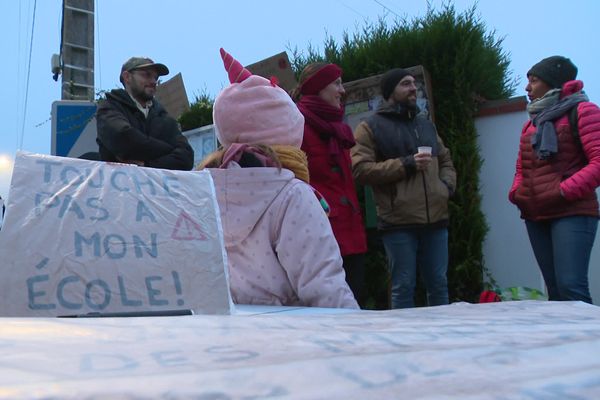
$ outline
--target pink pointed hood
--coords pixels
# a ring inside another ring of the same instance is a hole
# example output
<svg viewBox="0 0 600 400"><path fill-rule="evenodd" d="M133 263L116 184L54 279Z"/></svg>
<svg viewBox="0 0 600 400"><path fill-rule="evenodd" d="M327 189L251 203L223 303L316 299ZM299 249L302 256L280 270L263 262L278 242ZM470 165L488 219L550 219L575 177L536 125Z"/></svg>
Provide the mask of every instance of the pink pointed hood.
<svg viewBox="0 0 600 400"><path fill-rule="evenodd" d="M228 53L224 50L220 49L222 59L231 84L218 95L215 101L213 109L213 118L219 142L226 148L234 143L277 145L291 145L299 148L302 142L304 127L304 118L288 94L282 89L270 81L257 75L253 75Z"/></svg>

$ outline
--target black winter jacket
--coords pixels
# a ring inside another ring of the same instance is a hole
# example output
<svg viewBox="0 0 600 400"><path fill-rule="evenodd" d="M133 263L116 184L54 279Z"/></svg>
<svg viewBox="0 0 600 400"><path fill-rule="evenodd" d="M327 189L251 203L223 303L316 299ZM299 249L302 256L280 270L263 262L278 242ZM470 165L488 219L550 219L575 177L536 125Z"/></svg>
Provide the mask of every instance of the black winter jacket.
<svg viewBox="0 0 600 400"><path fill-rule="evenodd" d="M158 168L180 170L191 170L193 166L194 153L186 138L182 135L178 124L155 99L147 117L137 108L134 102L126 91L122 89L116 89L106 94L106 100L100 102L97 111L97 141L99 148L101 160L123 162L135 160L144 162L144 166Z"/></svg>

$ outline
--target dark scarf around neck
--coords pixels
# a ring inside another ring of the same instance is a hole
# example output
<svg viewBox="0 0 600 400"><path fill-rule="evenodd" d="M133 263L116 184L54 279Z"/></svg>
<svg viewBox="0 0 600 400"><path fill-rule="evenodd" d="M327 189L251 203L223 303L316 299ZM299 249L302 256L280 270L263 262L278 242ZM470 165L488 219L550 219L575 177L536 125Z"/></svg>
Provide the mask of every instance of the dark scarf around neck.
<svg viewBox="0 0 600 400"><path fill-rule="evenodd" d="M351 128L347 124L343 122L344 112L344 107L338 108L332 106L328 104L318 96L314 95L304 95L297 104L299 109L305 118L305 122L317 131L324 140L328 140L330 153L340 164L341 160L342 149L348 149L354 146L355 142Z"/></svg>
<svg viewBox="0 0 600 400"><path fill-rule="evenodd" d="M547 159L558 152L558 142L557 135L554 124L556 120L568 112L574 107L577 107L580 102L589 101L588 97L582 92L577 92L549 105L538 113L534 115L532 122L537 129L535 133L531 138L531 143L534 150L540 160Z"/></svg>

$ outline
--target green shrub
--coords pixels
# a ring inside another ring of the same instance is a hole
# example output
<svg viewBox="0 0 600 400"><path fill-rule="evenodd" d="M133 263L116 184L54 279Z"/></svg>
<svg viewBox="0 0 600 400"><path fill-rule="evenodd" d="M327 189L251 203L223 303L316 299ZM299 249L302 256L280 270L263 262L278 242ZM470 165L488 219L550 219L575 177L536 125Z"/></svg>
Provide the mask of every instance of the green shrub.
<svg viewBox="0 0 600 400"><path fill-rule="evenodd" d="M180 116L178 120L181 126L182 131L185 131L211 124L213 123L212 115L214 99L205 92L196 96L189 109Z"/></svg>

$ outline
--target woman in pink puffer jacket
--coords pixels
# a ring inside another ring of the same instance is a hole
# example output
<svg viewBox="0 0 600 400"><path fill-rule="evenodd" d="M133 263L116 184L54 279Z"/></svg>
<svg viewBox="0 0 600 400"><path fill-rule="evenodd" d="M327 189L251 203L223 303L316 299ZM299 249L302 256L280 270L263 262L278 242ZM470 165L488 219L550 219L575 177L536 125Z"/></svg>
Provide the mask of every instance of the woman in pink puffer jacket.
<svg viewBox="0 0 600 400"><path fill-rule="evenodd" d="M576 80L577 68L569 59L561 56L554 56L541 60L527 72L528 82L526 89L530 102L526 107L531 119L525 123L521 136L515 176L509 195L510 201L517 205L525 222L533 250L546 284L550 300L578 300L591 303L588 280L589 260L598 225L598 202L595 190L600 184L600 109L588 99L582 90L583 82Z"/></svg>

